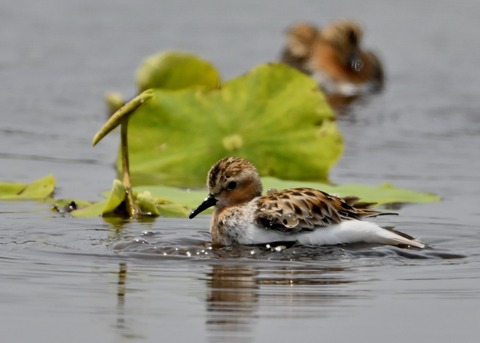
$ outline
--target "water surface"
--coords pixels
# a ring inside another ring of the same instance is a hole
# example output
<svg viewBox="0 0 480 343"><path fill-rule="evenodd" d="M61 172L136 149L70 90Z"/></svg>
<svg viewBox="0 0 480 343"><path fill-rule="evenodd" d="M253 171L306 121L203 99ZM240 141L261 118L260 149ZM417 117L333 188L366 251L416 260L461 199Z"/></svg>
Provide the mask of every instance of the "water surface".
<svg viewBox="0 0 480 343"><path fill-rule="evenodd" d="M76 219L50 212L46 204L34 202L0 202L0 311L2 336L13 342L124 342L141 341L260 342L377 341L476 342L480 337L478 322L480 303L480 239L478 197L480 189L480 110L478 61L480 4L474 1L405 1L400 3L379 1L200 1L75 1L9 2L0 5L0 82L3 88L0 97L0 180L27 182L53 172L57 181L56 196L94 200L111 185L118 137L110 136L93 149L90 140L105 119L102 95L114 89L127 96L134 95L134 70L147 55L170 48L190 50L214 62L226 79L242 74L254 65L277 59L283 40L282 31L298 19L320 24L341 17L354 17L366 27L366 45L377 50L385 63L388 77L385 92L352 106L338 121L346 141L346 152L330 177L337 183L360 182L374 185L385 182L443 196L440 203L401 206L399 216L378 218L381 224L392 225L430 244L426 251L360 246L272 249L261 247L209 248L208 217L110 224L100 218Z"/></svg>

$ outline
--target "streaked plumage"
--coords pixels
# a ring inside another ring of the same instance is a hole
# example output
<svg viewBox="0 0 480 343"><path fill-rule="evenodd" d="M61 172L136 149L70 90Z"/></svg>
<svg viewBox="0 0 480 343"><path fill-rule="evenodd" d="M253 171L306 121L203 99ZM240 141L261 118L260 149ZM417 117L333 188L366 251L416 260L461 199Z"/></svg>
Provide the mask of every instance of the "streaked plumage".
<svg viewBox="0 0 480 343"><path fill-rule="evenodd" d="M332 23L322 28L317 28L310 24L301 23L293 26L288 30L286 46L282 53L281 61L314 77L327 94L340 94L346 96L353 96L379 90L383 86L384 78L384 72L380 61L376 55L370 51L363 50L361 44L363 32L359 24L350 20L341 20Z"/></svg>
<svg viewBox="0 0 480 343"><path fill-rule="evenodd" d="M424 244L403 233L382 228L373 222L361 221L362 218L388 214L368 208L372 204L359 202L359 198L351 196L340 198L312 188L295 188L283 190L273 190L262 196L262 184L256 168L249 162L236 157L227 157L214 164L208 173L207 184L209 195L205 200L190 216L191 219L207 208L215 205L210 228L213 246L226 246L236 244L256 244L278 242L296 242L309 245L323 245L361 242L411 246L423 248Z"/></svg>

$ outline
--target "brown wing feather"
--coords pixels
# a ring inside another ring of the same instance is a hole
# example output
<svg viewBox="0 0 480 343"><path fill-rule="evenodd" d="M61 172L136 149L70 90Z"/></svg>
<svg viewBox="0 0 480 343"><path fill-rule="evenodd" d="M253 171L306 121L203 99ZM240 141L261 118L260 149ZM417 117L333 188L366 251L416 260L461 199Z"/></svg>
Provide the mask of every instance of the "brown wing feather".
<svg viewBox="0 0 480 343"><path fill-rule="evenodd" d="M286 232L296 233L302 231L309 231L319 228L339 223L344 220L359 219L365 217L383 214L383 212L369 209L372 203L361 203L357 197L350 196L343 198L337 197L321 191L309 188L295 188L279 191L273 191L257 199L257 209L254 216L258 219L258 224L266 228Z"/></svg>

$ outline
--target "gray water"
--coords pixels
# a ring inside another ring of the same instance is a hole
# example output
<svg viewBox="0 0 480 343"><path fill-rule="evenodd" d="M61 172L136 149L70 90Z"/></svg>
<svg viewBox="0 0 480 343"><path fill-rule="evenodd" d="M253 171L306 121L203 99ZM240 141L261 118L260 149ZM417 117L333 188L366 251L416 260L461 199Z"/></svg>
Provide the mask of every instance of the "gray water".
<svg viewBox="0 0 480 343"><path fill-rule="evenodd" d="M480 53L479 1L204 1L48 0L39 2L26 0L0 3L0 181L28 182L52 172L57 179L56 197L98 200L114 179L113 162L117 152L118 136L109 136L93 149L90 140L106 118L102 94L114 90L128 96L135 94L134 72L145 56L171 48L192 51L213 62L227 79L240 75L255 65L277 59L282 44L284 28L301 19L320 24L342 17L355 18L365 26L365 44L375 49L385 62L388 78L385 92L354 105L338 120L346 142L345 154L330 175L335 183L359 182L373 185L383 183L440 194L442 202L422 205L406 205L398 208L399 216L381 220L425 241L430 247L423 251L381 247L292 248L280 251L242 247L213 250L208 247L208 216L193 220L160 218L147 222L109 223L100 218L76 219L49 212L48 205L37 202L0 202L0 329L2 342L152 342L156 341L241 342L320 342L380 342L477 342L480 338L480 239L478 194L480 190L480 75L478 64Z"/></svg>

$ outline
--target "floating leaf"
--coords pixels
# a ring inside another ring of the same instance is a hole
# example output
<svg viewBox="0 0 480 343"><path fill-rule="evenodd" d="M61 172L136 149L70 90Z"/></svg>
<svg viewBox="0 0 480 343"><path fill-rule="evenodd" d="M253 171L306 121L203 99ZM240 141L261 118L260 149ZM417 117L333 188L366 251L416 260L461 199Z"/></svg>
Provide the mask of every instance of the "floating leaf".
<svg viewBox="0 0 480 343"><path fill-rule="evenodd" d="M121 217L126 217L125 200L125 189L119 180L114 180L111 191L105 193L107 199L98 202L93 204L76 200L60 200L55 202L55 207L60 208L73 201L78 205L79 209L71 211L71 215L75 217L96 217L101 216L110 217L114 216ZM151 216L178 217L185 217L189 214L189 209L180 203L173 202L164 198L154 198L148 190L142 190L139 192L135 191L134 196L137 206L142 214L138 217Z"/></svg>
<svg viewBox="0 0 480 343"><path fill-rule="evenodd" d="M271 188L278 189L297 187L308 187L322 190L328 193L340 196L347 196L351 195L359 197L363 201L370 202L374 202L381 205L400 203L424 203L440 201L440 196L430 193L424 193L402 188L397 188L390 184L386 183L381 185L375 186L360 184L350 184L334 185L311 182L289 181L267 177L263 179L264 189L267 190Z"/></svg>
<svg viewBox="0 0 480 343"><path fill-rule="evenodd" d="M46 198L52 195L54 191L55 187L55 179L53 175L48 175L44 177L33 182L29 184L15 183L0 182L0 199L7 200L41 200Z"/></svg>
<svg viewBox="0 0 480 343"><path fill-rule="evenodd" d="M100 201L89 205L90 206L83 207L73 211L70 214L74 217L79 217L88 218L97 217L101 215L103 210L104 209L107 202L106 198L105 200Z"/></svg>
<svg viewBox="0 0 480 343"><path fill-rule="evenodd" d="M282 189L298 187L308 187L321 190L339 196L347 196L352 195L357 196L363 201L376 203L379 205L385 205L401 203L424 203L440 201L440 197L434 194L418 192L413 190L397 188L389 184L385 184L377 186L373 186L357 184L332 185L323 183L280 180L272 177L263 177L264 193L269 189ZM207 195L207 190L202 190L180 189L180 188L161 186L142 186L136 187L134 191L143 192L148 190L153 197L166 199L181 206L187 207L191 209L196 208L204 199Z"/></svg>
<svg viewBox="0 0 480 343"><path fill-rule="evenodd" d="M188 208L180 204L160 197L154 198L150 191L143 191L141 192L136 192L136 197L137 203L139 207L143 213L155 216L176 217L186 217L189 213Z"/></svg>
<svg viewBox="0 0 480 343"><path fill-rule="evenodd" d="M264 193L270 189L281 189L297 187L309 187L322 190L328 193L340 196L354 195L367 202L374 202L380 205L387 205L401 203L424 203L440 201L440 197L434 194L419 192L407 189L397 188L389 184L374 186L355 184L333 185L323 183L280 180L272 177L263 177L262 181L264 186ZM206 189L196 189L196 190L164 186L140 186L134 188L134 197L141 211L153 216L176 217L187 217L191 210L203 201L207 194ZM73 201L80 208L71 212L73 217L97 217L102 215L123 217L124 210L118 207L123 205L123 200L125 196L124 189L119 180L115 180L111 191L105 193L107 199L92 204L88 202L77 200L56 200L54 206L61 209ZM4 185L0 184L0 191Z"/></svg>
<svg viewBox="0 0 480 343"><path fill-rule="evenodd" d="M0 182L0 199L8 199L17 198L20 193L25 189L26 185L27 184L20 183L16 183Z"/></svg>
<svg viewBox="0 0 480 343"><path fill-rule="evenodd" d="M191 53L176 51L167 51L152 56L146 59L139 68L136 74L136 81L140 93L148 89L157 88L174 90L197 86L205 87L207 89L211 89L219 87L221 80L220 74L211 63Z"/></svg>
<svg viewBox="0 0 480 343"><path fill-rule="evenodd" d="M70 212L71 215L75 217L88 217L109 216L121 215L126 210L121 207L124 203L126 193L125 192L125 188L119 180L115 179L113 182L112 189L106 193L107 199L94 203L89 204L78 200L68 200L76 203L79 208ZM55 202L55 206L61 208L61 206L66 200L60 200Z"/></svg>
<svg viewBox="0 0 480 343"><path fill-rule="evenodd" d="M180 204L171 202L169 201L165 201L167 202L161 202L157 203L157 206L160 212L160 215L164 217L188 217L191 211L192 210Z"/></svg>
<svg viewBox="0 0 480 343"><path fill-rule="evenodd" d="M102 215L107 215L116 211L120 205L124 202L126 194L125 192L125 188L119 179L114 179L112 189L102 210Z"/></svg>
<svg viewBox="0 0 480 343"><path fill-rule="evenodd" d="M79 200L67 199L52 200L53 200L53 204L51 208L51 211L64 214L67 213L71 213L71 212L79 209L80 208L88 207L92 205L92 203L88 201Z"/></svg>
<svg viewBox="0 0 480 343"><path fill-rule="evenodd" d="M140 208L142 213L148 214L152 216L158 216L161 214L160 213L155 205L155 202L151 195L151 193L147 191L137 194L136 198L138 207Z"/></svg>
<svg viewBox="0 0 480 343"><path fill-rule="evenodd" d="M207 190L199 190L183 189L175 187L161 186L139 186L134 188L135 192L143 192L147 191L155 198L161 201L173 203L191 209L198 206L201 201L207 196ZM185 213L189 213L188 211Z"/></svg>
<svg viewBox="0 0 480 343"><path fill-rule="evenodd" d="M133 185L150 184L161 184L181 186L198 186L204 184L205 176L212 164L222 157L234 155L248 159L256 165L261 175L268 175L286 179L327 181L328 171L340 156L343 150L342 138L333 120L334 116L314 80L293 69L280 64L258 66L245 75L227 82L221 89L208 91L190 88L177 91L152 90L153 96L134 112L129 121L128 136L130 156L130 168ZM121 166L120 157L117 166Z"/></svg>

